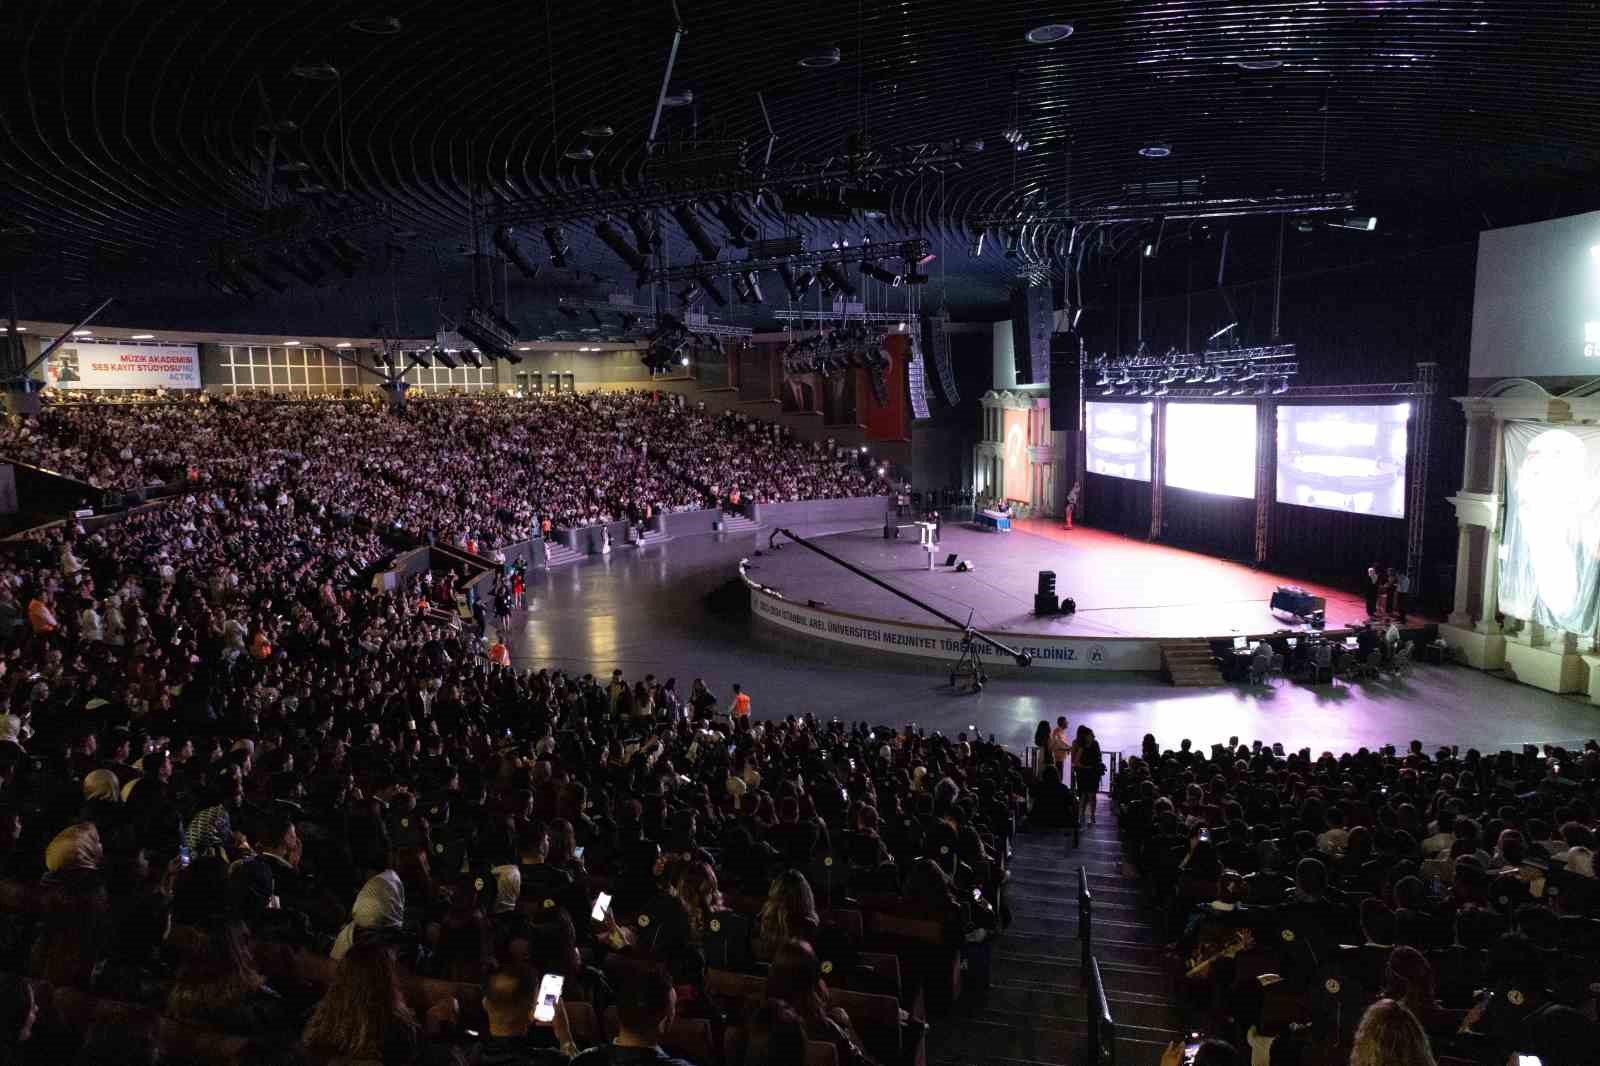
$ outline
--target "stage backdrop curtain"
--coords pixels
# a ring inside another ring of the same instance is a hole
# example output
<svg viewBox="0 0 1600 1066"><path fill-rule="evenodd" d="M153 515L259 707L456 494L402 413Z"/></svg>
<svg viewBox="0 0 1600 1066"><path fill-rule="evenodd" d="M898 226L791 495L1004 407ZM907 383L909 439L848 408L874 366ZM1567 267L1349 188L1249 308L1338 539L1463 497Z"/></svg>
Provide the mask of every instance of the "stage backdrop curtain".
<svg viewBox="0 0 1600 1066"><path fill-rule="evenodd" d="M1255 500L1194 491L1166 486L1163 497L1163 542L1228 558L1254 559Z"/></svg>
<svg viewBox="0 0 1600 1066"><path fill-rule="evenodd" d="M1140 481L1091 473L1087 473L1084 497L1084 506L1077 514L1078 519L1090 526L1142 539L1148 536L1151 518L1151 484L1147 481Z"/></svg>
<svg viewBox="0 0 1600 1066"><path fill-rule="evenodd" d="M1545 423L1510 422L1505 425L1506 501L1498 598L1503 613L1580 635L1592 633L1600 619L1600 428L1577 425L1555 427Z"/></svg>
<svg viewBox="0 0 1600 1066"><path fill-rule="evenodd" d="M1319 581L1354 592L1364 592L1365 570L1374 565L1403 568L1406 560L1407 532L1406 520L1279 503L1273 505L1270 517L1270 558L1273 568L1283 573Z"/></svg>

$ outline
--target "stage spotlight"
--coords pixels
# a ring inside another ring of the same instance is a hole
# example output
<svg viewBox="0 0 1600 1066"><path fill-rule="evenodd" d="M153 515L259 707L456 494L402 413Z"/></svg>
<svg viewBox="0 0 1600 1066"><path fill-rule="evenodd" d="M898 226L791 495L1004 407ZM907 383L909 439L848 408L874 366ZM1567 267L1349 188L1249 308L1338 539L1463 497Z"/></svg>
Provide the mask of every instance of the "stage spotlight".
<svg viewBox="0 0 1600 1066"><path fill-rule="evenodd" d="M1357 216L1351 215L1328 223L1328 227L1363 232L1374 232L1377 227L1378 220L1376 216Z"/></svg>
<svg viewBox="0 0 1600 1066"><path fill-rule="evenodd" d="M738 248L744 248L759 237L759 230L733 198L721 202L716 208L715 212L727 231L730 243Z"/></svg>
<svg viewBox="0 0 1600 1066"><path fill-rule="evenodd" d="M483 364L480 351L472 349L468 349L461 352L462 361L473 367L481 369Z"/></svg>
<svg viewBox="0 0 1600 1066"><path fill-rule="evenodd" d="M986 235L986 230L980 230L969 239L968 246L969 257L974 258L980 258L983 253Z"/></svg>
<svg viewBox="0 0 1600 1066"><path fill-rule="evenodd" d="M758 276L754 271L735 276L735 288L739 297L743 302L751 304L760 304L764 302L764 296L760 287Z"/></svg>
<svg viewBox="0 0 1600 1066"><path fill-rule="evenodd" d="M918 266L908 261L903 279L904 284L908 286L916 286L925 285L930 281L930 276L920 271Z"/></svg>
<svg viewBox="0 0 1600 1066"><path fill-rule="evenodd" d="M672 215L696 249L702 259L715 261L720 251L720 246L711 240L699 219L692 204L681 204L672 208Z"/></svg>
<svg viewBox="0 0 1600 1066"><path fill-rule="evenodd" d="M519 271L527 280L537 280L542 268L528 257L516 239L513 229L508 226L502 225L495 228L493 239L495 246Z"/></svg>
<svg viewBox="0 0 1600 1066"><path fill-rule="evenodd" d="M1102 387L1110 384L1110 378L1108 372L1102 367L1097 372L1096 386Z"/></svg>
<svg viewBox="0 0 1600 1066"><path fill-rule="evenodd" d="M856 289L839 265L835 263L825 263L820 267L823 277L838 291L846 296L852 296L856 294Z"/></svg>
<svg viewBox="0 0 1600 1066"><path fill-rule="evenodd" d="M431 367L431 362L428 353L423 351L413 351L405 353L408 359L415 366L426 369Z"/></svg>
<svg viewBox="0 0 1600 1066"><path fill-rule="evenodd" d="M648 260L633 247L609 219L604 219L594 227L596 235L625 263L634 270L638 283L643 284L648 278L651 268Z"/></svg>
<svg viewBox="0 0 1600 1066"><path fill-rule="evenodd" d="M691 282L676 294L679 302L686 307L696 304L704 297L705 291L696 281Z"/></svg>
<svg viewBox="0 0 1600 1066"><path fill-rule="evenodd" d="M1231 383L1225 382L1212 390L1212 396L1222 397L1230 395L1233 391L1233 387Z"/></svg>
<svg viewBox="0 0 1600 1066"><path fill-rule="evenodd" d="M434 349L433 353L434 357L440 365L452 370L458 367L459 363L455 356L456 353L452 350L439 347Z"/></svg>
<svg viewBox="0 0 1600 1066"><path fill-rule="evenodd" d="M891 287L898 287L902 282L902 276L873 263L863 261L860 266L861 273Z"/></svg>
<svg viewBox="0 0 1600 1066"><path fill-rule="evenodd" d="M1117 395L1119 390L1117 386L1113 384L1107 384L1102 390L1102 395L1107 396L1113 396Z"/></svg>
<svg viewBox="0 0 1600 1066"><path fill-rule="evenodd" d="M1272 390L1272 395L1281 395L1286 393L1289 389L1289 379L1286 377L1281 377L1277 384Z"/></svg>
<svg viewBox="0 0 1600 1066"><path fill-rule="evenodd" d="M551 264L558 268L564 268L568 266L568 258L571 254L571 249L561 228L552 226L543 229L543 237L548 248Z"/></svg>
<svg viewBox="0 0 1600 1066"><path fill-rule="evenodd" d="M805 271L797 278L789 264L784 263L779 265L778 270L779 275L791 299L795 301L801 300L806 292L815 281L815 276L809 271Z"/></svg>
<svg viewBox="0 0 1600 1066"><path fill-rule="evenodd" d="M636 210L628 213L627 220L630 228L633 232L636 245L641 255L648 256L653 254L660 248L660 237L652 217L647 215L642 211Z"/></svg>
<svg viewBox="0 0 1600 1066"><path fill-rule="evenodd" d="M726 298L717 288L714 281L704 273L697 273L695 281L713 303L719 308L726 306Z"/></svg>

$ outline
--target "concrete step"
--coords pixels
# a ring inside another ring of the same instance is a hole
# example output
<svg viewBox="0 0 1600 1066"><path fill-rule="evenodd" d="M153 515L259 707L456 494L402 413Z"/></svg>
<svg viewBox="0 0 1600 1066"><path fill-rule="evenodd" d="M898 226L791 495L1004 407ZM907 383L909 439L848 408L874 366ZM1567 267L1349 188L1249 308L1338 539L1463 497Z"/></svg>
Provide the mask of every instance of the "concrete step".
<svg viewBox="0 0 1600 1066"><path fill-rule="evenodd" d="M738 533L754 531L762 528L762 524L743 516L731 516L725 515L723 519L723 533Z"/></svg>
<svg viewBox="0 0 1600 1066"><path fill-rule="evenodd" d="M558 543L551 542L546 544L545 563L547 567L559 566L578 561L586 557L585 553Z"/></svg>
<svg viewBox="0 0 1600 1066"><path fill-rule="evenodd" d="M1202 640L1170 640L1161 643L1162 671L1172 685L1179 687L1207 687L1224 685L1225 681L1213 659L1209 642Z"/></svg>

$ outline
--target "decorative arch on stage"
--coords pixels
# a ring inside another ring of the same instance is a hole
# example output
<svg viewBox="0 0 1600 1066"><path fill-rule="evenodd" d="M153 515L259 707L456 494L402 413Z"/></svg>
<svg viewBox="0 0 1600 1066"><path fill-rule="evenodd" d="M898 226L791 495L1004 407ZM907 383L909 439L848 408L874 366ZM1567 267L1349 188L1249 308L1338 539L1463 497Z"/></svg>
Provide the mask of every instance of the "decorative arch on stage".
<svg viewBox="0 0 1600 1066"><path fill-rule="evenodd" d="M1506 670L1520 681L1556 692L1589 692L1592 701L1600 702L1600 657L1595 649L1600 630L1600 378L1557 392L1530 378L1511 378L1494 382L1478 395L1456 398L1467 419L1462 486L1450 499L1459 525L1454 608L1441 632L1477 668Z"/></svg>
<svg viewBox="0 0 1600 1066"><path fill-rule="evenodd" d="M1058 471L1066 451L1050 428L1050 398L1047 391L991 390L981 397L983 422L981 439L974 449L974 495L984 505L1010 504L1019 516L1062 515L1070 473Z"/></svg>

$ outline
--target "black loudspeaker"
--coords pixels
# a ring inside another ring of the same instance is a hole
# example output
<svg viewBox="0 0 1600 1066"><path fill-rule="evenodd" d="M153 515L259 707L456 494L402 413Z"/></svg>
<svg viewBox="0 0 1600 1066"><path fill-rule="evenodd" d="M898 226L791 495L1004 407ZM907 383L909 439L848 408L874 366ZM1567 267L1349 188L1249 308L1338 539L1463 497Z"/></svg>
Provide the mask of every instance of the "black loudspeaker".
<svg viewBox="0 0 1600 1066"><path fill-rule="evenodd" d="M1052 571L1039 571L1037 589L1034 601L1034 614L1039 616L1052 615L1058 612L1059 606L1056 591L1056 574Z"/></svg>
<svg viewBox="0 0 1600 1066"><path fill-rule="evenodd" d="M1012 326L1016 380L1018 385L1044 384L1049 382L1050 364L1050 342L1052 326L1051 290L1046 284L1030 284L1014 288L1011 294Z"/></svg>
<svg viewBox="0 0 1600 1066"><path fill-rule="evenodd" d="M958 556L956 553L952 553L947 556L943 565L947 567L952 567L957 565L958 560Z"/></svg>
<svg viewBox="0 0 1600 1066"><path fill-rule="evenodd" d="M1050 350L1050 429L1056 432L1074 432L1078 429L1079 397L1079 366L1081 355L1081 342L1075 334L1055 333L1049 338Z"/></svg>
<svg viewBox="0 0 1600 1066"><path fill-rule="evenodd" d="M975 569L975 565L969 561L963 560L956 567L956 572L964 573L969 572Z"/></svg>

